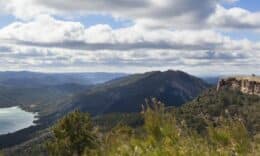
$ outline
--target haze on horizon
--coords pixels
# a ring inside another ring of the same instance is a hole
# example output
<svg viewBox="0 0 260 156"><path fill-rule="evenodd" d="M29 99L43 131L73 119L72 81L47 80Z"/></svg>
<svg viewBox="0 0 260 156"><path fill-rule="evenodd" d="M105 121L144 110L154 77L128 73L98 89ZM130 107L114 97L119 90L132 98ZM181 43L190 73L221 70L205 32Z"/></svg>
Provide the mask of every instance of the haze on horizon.
<svg viewBox="0 0 260 156"><path fill-rule="evenodd" d="M260 20L260 2L241 0L200 0L196 2L192 0L100 0L93 1L87 0L71 0L67 1L57 0L48 1L42 0L0 0L0 71L21 71L25 70L43 72L112 72L135 73L156 70L181 70L196 75L255 74L260 75Z"/></svg>

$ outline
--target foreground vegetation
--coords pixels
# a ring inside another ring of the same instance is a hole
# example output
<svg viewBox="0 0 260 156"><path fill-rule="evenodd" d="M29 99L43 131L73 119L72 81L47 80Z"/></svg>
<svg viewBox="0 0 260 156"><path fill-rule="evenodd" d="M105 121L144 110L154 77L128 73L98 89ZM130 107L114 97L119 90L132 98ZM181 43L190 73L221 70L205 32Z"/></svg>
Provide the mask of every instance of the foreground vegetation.
<svg viewBox="0 0 260 156"><path fill-rule="evenodd" d="M178 108L170 107L164 107L164 104L154 99L149 101L143 107L142 113L121 113L105 114L92 118L87 114L77 111L69 114L65 117L57 122L51 129L47 129L40 133L40 135L24 144L4 151L5 156L20 155L24 156L39 155L53 155L57 156L61 155L68 156L72 155L95 156L151 156L162 156L166 155L173 156L192 155L190 156L203 155L223 156L238 155L244 156L250 155L255 156L260 154L260 96L246 95L236 91L225 90L218 92L214 89L209 89L192 101Z"/></svg>
<svg viewBox="0 0 260 156"><path fill-rule="evenodd" d="M196 156L219 156L242 155L240 156L250 155L254 156L260 153L259 148L260 145L255 138L252 138L240 117L224 117L220 116L214 123L205 118L204 122L207 124L205 133L202 134L192 128L189 128L184 120L180 121L176 120L175 114L170 111L167 111L162 103L152 98L145 106L144 105L142 114L144 122L143 126L135 128L120 124L106 132L100 132L98 128L92 124L90 117L88 114L81 113L77 111L70 114L58 122L53 129L53 139L46 143L47 150L49 155L66 156L74 155L79 156L83 155L98 156L185 156L189 155Z"/></svg>

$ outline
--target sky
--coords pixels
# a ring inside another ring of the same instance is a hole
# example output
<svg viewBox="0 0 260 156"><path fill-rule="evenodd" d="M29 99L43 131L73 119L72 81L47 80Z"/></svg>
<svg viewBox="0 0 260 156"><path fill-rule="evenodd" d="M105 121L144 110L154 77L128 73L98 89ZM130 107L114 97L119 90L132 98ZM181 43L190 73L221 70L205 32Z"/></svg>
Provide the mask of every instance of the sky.
<svg viewBox="0 0 260 156"><path fill-rule="evenodd" d="M25 70L45 72L114 72L137 73L155 70L181 70L196 75L254 74L260 74L260 0L254 0L141 0L58 0L47 1L43 0L0 0L0 71L18 71Z"/></svg>

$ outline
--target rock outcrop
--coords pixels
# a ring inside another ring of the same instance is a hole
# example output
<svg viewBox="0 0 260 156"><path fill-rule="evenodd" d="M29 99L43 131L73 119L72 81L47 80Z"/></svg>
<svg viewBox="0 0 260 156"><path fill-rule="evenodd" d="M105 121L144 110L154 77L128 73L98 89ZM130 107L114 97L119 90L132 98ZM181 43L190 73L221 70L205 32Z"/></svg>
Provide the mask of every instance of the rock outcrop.
<svg viewBox="0 0 260 156"><path fill-rule="evenodd" d="M224 88L228 88L234 90L238 90L242 92L243 93L247 94L256 95L260 96L260 77L254 76L255 75L251 76L245 76L231 77L222 79L219 81L217 89L218 91Z"/></svg>

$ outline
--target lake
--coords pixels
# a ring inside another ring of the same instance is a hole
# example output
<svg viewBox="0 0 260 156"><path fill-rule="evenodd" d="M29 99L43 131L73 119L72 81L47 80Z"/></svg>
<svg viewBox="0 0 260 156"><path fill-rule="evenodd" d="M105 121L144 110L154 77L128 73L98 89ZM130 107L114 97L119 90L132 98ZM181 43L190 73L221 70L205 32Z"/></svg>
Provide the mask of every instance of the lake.
<svg viewBox="0 0 260 156"><path fill-rule="evenodd" d="M31 126L34 125L33 121L37 120L36 115L38 114L34 113L27 112L18 107L10 107L8 108L0 108L0 135L10 133L16 132L17 131Z"/></svg>

